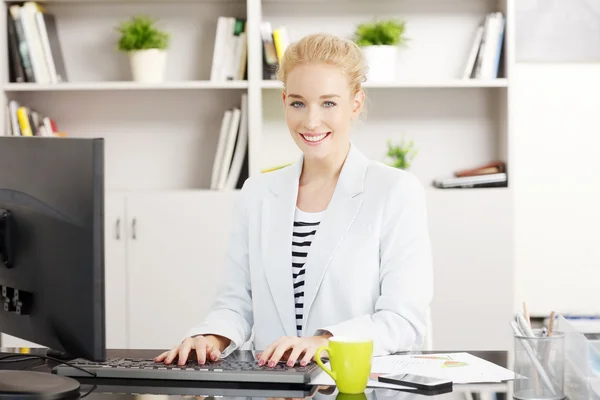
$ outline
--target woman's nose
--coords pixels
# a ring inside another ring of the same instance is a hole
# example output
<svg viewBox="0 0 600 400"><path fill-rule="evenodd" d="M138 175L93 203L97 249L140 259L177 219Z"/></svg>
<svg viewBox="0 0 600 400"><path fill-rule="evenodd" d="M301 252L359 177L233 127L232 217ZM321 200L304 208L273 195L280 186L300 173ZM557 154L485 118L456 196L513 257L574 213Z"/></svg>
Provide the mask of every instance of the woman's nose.
<svg viewBox="0 0 600 400"><path fill-rule="evenodd" d="M309 130L313 130L317 129L320 125L320 118L317 112L310 112L310 110L308 114L307 112L307 116L304 122L304 127Z"/></svg>

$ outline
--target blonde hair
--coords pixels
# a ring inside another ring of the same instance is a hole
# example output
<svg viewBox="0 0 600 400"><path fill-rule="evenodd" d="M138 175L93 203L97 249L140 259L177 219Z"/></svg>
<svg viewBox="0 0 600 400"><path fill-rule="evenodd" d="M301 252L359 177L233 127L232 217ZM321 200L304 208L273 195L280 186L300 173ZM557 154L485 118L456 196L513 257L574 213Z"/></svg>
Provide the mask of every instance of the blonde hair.
<svg viewBox="0 0 600 400"><path fill-rule="evenodd" d="M305 36L300 40L289 45L286 50L281 60L277 73L277 77L285 85L288 74L295 67L299 65L313 63L323 63L335 66L341 69L348 79L352 95L354 95L361 89L362 83L366 81L366 64L361 50L355 43L347 39L343 39L331 34L325 33L316 33Z"/></svg>

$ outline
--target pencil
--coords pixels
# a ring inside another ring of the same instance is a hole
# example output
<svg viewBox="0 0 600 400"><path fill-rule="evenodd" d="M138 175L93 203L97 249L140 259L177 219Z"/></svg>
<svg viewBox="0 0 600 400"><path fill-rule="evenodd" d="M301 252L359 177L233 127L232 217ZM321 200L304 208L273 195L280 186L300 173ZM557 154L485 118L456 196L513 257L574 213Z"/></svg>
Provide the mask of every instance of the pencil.
<svg viewBox="0 0 600 400"><path fill-rule="evenodd" d="M547 336L551 336L552 334L554 323L555 316L555 312L553 310L550 315L549 325L548 330Z"/></svg>

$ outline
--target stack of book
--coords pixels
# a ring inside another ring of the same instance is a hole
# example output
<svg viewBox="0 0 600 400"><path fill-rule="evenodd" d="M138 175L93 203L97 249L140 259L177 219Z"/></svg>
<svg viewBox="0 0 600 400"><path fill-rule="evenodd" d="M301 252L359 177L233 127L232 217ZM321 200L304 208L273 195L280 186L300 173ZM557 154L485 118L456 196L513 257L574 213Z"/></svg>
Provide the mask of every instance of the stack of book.
<svg viewBox="0 0 600 400"><path fill-rule="evenodd" d="M67 75L65 67L54 15L47 12L36 2L28 1L22 5L14 4L8 5L8 14L7 18L10 82L20 83L25 82L33 82L43 84L67 82Z"/></svg>
<svg viewBox="0 0 600 400"><path fill-rule="evenodd" d="M42 114L31 107L25 106L14 100L10 100L7 106L7 125L6 134L10 136L66 136L64 132L59 132L55 121L51 118Z"/></svg>
<svg viewBox="0 0 600 400"><path fill-rule="evenodd" d="M212 62L210 79L214 82L218 82L247 79L247 45L246 20L239 18L222 16L218 18Z"/></svg>
<svg viewBox="0 0 600 400"><path fill-rule="evenodd" d="M247 93L241 94L241 105L225 111L222 120L217 148L213 164L210 188L214 190L226 190L239 189L247 178L249 173L248 164L248 112Z"/></svg>
<svg viewBox="0 0 600 400"><path fill-rule="evenodd" d="M475 31L473 43L466 62L463 73L463 78L468 79L472 78L477 79L494 79L498 77L503 51L502 53L505 33L505 17L501 12L488 13L485 18Z"/></svg>
<svg viewBox="0 0 600 400"><path fill-rule="evenodd" d="M277 80L276 73L286 48L290 43L289 34L287 28L283 26L273 29L271 23L267 21L260 23L261 36L263 52L263 79L268 80Z"/></svg>
<svg viewBox="0 0 600 400"><path fill-rule="evenodd" d="M497 187L507 187L508 183L505 163L501 161L494 161L487 164L474 168L457 171L451 177L433 180L433 186L439 188L474 188Z"/></svg>

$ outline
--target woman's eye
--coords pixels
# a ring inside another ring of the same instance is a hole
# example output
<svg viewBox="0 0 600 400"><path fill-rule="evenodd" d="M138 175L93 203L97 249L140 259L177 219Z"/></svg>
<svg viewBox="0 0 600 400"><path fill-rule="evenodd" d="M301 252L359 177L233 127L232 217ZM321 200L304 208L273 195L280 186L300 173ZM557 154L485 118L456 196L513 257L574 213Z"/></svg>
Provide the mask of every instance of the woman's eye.
<svg viewBox="0 0 600 400"><path fill-rule="evenodd" d="M299 101L295 101L290 104L293 107L297 107L295 108L302 106L303 104Z"/></svg>
<svg viewBox="0 0 600 400"><path fill-rule="evenodd" d="M328 107L333 107L337 104L331 101L326 101L325 103L324 101L324 106L330 108Z"/></svg>

